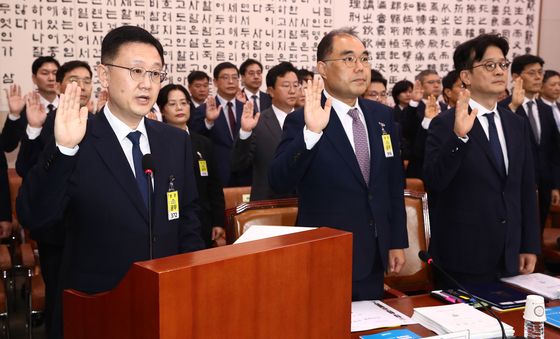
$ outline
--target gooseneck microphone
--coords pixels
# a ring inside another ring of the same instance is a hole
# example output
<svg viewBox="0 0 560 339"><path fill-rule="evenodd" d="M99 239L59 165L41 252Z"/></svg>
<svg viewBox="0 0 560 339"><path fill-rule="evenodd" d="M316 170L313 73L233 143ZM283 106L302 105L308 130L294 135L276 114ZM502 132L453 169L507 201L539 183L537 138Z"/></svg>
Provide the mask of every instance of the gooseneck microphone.
<svg viewBox="0 0 560 339"><path fill-rule="evenodd" d="M474 296L456 280L450 275L440 266L434 261L429 252L425 251L419 251L418 255L421 260L429 265L433 266L440 272L450 281L460 289L470 298L471 298L471 302L477 302L493 317L497 320L500 326L502 334L502 339L506 339L507 338L504 327L502 322L488 306L478 298ZM517 339L518 337L512 337ZM520 339L524 337L519 337Z"/></svg>
<svg viewBox="0 0 560 339"><path fill-rule="evenodd" d="M149 256L150 260L153 259L153 238L152 207L152 203L153 187L152 185L154 170L155 167L153 158L151 154L145 154L142 158L142 167L147 179L148 193L148 221L149 243Z"/></svg>

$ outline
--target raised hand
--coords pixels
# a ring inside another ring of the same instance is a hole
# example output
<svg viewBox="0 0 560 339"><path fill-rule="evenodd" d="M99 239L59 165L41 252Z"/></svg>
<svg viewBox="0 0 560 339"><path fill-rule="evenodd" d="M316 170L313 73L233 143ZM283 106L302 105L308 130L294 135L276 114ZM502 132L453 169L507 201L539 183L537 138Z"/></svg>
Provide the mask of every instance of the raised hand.
<svg viewBox="0 0 560 339"><path fill-rule="evenodd" d="M308 85L305 91L305 95L304 118L306 127L311 131L317 133L321 133L323 129L327 126L330 117L331 105L332 100L329 98L326 100L324 108L321 105L321 101L322 83L320 77L315 77L312 81L308 79Z"/></svg>
<svg viewBox="0 0 560 339"><path fill-rule="evenodd" d="M413 89L411 99L417 102L421 101L423 97L424 93L420 80L416 80L413 86Z"/></svg>
<svg viewBox="0 0 560 339"><path fill-rule="evenodd" d="M46 120L47 114L45 108L41 103L39 94L36 92L30 92L26 97L26 111L28 123L31 127L37 128L41 128Z"/></svg>
<svg viewBox="0 0 560 339"><path fill-rule="evenodd" d="M245 104L248 101L247 98L242 90L239 90L236 94L236 99L241 102Z"/></svg>
<svg viewBox="0 0 560 339"><path fill-rule="evenodd" d="M73 148L80 143L84 136L86 131L88 111L86 106L80 108L80 97L81 89L76 82L73 82L66 87L65 93L60 95L59 103L55 120L54 131L56 143L67 148Z"/></svg>
<svg viewBox="0 0 560 339"><path fill-rule="evenodd" d="M21 86L14 84L12 84L9 89L4 89L6 94L10 114L20 117L19 116L25 105L26 97L22 97L21 92Z"/></svg>
<svg viewBox="0 0 560 339"><path fill-rule="evenodd" d="M216 106L216 101L215 97L211 96L209 96L207 100L206 107L206 120L211 123L217 119L219 115L220 111L222 107L221 105L217 107Z"/></svg>
<svg viewBox="0 0 560 339"><path fill-rule="evenodd" d="M435 95L430 95L428 98L426 108L424 114L425 117L431 119L438 115L438 106Z"/></svg>
<svg viewBox="0 0 560 339"><path fill-rule="evenodd" d="M253 117L253 109L254 103L250 100L244 104L243 109L241 120L241 128L243 131L250 132L254 129L258 122L260 116L260 112L257 112Z"/></svg>
<svg viewBox="0 0 560 339"><path fill-rule="evenodd" d="M514 86L512 96L512 100L510 104L508 106L512 112L515 112L519 106L521 106L523 103L525 95L525 91L523 88L523 80L521 77L517 77L515 81L514 82Z"/></svg>
<svg viewBox="0 0 560 339"><path fill-rule="evenodd" d="M99 110L107 103L108 97L108 91L105 89L104 89L99 92L97 102L97 110Z"/></svg>
<svg viewBox="0 0 560 339"><path fill-rule="evenodd" d="M478 109L473 109L469 115L468 108L469 110L470 91L464 88L459 94L456 106L455 119L454 127L454 131L457 136L462 138L466 137L468 132L471 130L475 120L477 117Z"/></svg>

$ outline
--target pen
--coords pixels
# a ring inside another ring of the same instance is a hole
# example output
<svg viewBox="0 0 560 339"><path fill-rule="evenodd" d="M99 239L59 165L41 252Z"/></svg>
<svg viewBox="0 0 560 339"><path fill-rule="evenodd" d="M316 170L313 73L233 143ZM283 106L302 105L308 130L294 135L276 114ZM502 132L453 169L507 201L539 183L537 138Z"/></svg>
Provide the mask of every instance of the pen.
<svg viewBox="0 0 560 339"><path fill-rule="evenodd" d="M453 304L457 303L461 303L464 302L460 299L453 296L449 295L445 293L440 290L436 290L431 292L431 294L435 297L443 301L446 301Z"/></svg>

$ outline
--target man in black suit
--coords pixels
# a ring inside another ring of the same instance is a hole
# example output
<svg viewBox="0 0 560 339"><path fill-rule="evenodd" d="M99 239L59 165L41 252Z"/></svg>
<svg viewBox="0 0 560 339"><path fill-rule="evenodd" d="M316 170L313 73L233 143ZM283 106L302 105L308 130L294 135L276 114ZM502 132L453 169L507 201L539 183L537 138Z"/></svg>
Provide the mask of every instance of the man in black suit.
<svg viewBox="0 0 560 339"><path fill-rule="evenodd" d="M262 83L263 66L259 61L249 58L240 65L239 71L241 75L241 81L244 87L243 89L243 93L247 101L252 101L254 112L261 112L270 107L271 105L271 99L268 94L260 90Z"/></svg>
<svg viewBox="0 0 560 339"><path fill-rule="evenodd" d="M3 151L10 152L16 149L25 132L27 124L27 116L25 107L26 101L32 96L37 96L44 110L48 113L53 112L58 105L58 101L56 77L57 70L60 66L59 62L51 56L41 56L34 61L32 65L32 81L37 87L37 92L30 92L27 96L22 96L21 87L15 84L11 85L9 90L6 90L7 99L10 112L6 121L2 132L3 136Z"/></svg>
<svg viewBox="0 0 560 339"><path fill-rule="evenodd" d="M540 247L540 238L538 222L532 152L529 140L530 128L525 120L506 109L497 105L497 99L506 87L509 62L506 57L509 47L505 39L496 35L483 34L458 46L454 53L454 65L467 89L460 94L456 108L439 114L431 123L427 139L424 172L428 193L436 192L439 197L434 209L430 211L431 231L430 251L435 260L458 281L472 283L492 281L501 277L533 272ZM442 287L456 287L442 276L438 276L437 283Z"/></svg>
<svg viewBox="0 0 560 339"><path fill-rule="evenodd" d="M193 71L187 76L188 84L188 89L190 93L191 101L191 108L193 109L197 108L206 102L209 94L209 84L210 78L205 72L201 71Z"/></svg>
<svg viewBox="0 0 560 339"><path fill-rule="evenodd" d="M413 92L413 96L408 106L403 110L402 124L403 136L408 142L410 146L409 163L406 172L406 177L423 179L423 166L427 131L432 120L436 116L447 109L447 105L436 100L442 92L441 82L441 78L435 70L428 69L420 72L416 77ZM429 102L433 103L431 109L426 109Z"/></svg>
<svg viewBox="0 0 560 339"><path fill-rule="evenodd" d="M243 109L243 103L235 98L239 88L239 72L236 66L229 62L224 62L217 65L214 69L214 84L217 90L217 97L209 97L206 103L200 106L195 111L192 118L189 122L189 128L193 131L201 134L213 141L215 158L218 165L218 175L224 187L251 186L251 169L235 173L231 171L231 153L233 146L233 142L239 133L241 116Z"/></svg>
<svg viewBox="0 0 560 339"><path fill-rule="evenodd" d="M540 98L539 100L551 107L556 124L558 130L560 131L560 104L558 101L560 98L560 73L554 70L545 70L543 78L543 85L540 92Z"/></svg>
<svg viewBox="0 0 560 339"><path fill-rule="evenodd" d="M442 84L443 90L442 94L448 109L454 108L456 105L458 97L461 92L463 85L461 81L459 72L457 70L453 70L449 72L448 71L447 75L442 78Z"/></svg>
<svg viewBox="0 0 560 339"><path fill-rule="evenodd" d="M249 101L245 104L239 135L234 144L232 155L232 171L241 171L253 167L253 179L251 191L251 201L273 199L289 196L292 194L275 194L268 185L268 170L276 149L281 139L283 125L286 118L294 109L301 85L296 74L297 70L291 63L283 62L269 69L266 78L268 92L272 98L272 106L260 113L253 115L253 103Z"/></svg>
<svg viewBox="0 0 560 339"><path fill-rule="evenodd" d="M97 70L101 85L108 90L109 99L103 111L88 120L87 106L80 108L80 89L74 81L61 96L54 124L54 138L46 146L37 163L29 172L23 184L17 202L17 211L23 224L31 230L52 229L62 223L66 231L66 239L60 277L61 288L58 293L51 338L62 338L61 313L61 289L71 288L87 293L96 293L114 289L134 262L202 249L204 245L200 237L200 225L196 215L197 194L193 171L190 139L184 132L162 123L143 118L155 104L161 82L165 79L163 49L159 41L144 29L134 26L123 26L110 31L103 39L101 50L101 62ZM155 165L153 182L149 181L142 169L142 155L151 153ZM152 204L152 221L153 237L149 239L148 204L149 184L153 185ZM168 199L170 191L176 197Z"/></svg>
<svg viewBox="0 0 560 339"><path fill-rule="evenodd" d="M323 37L317 48L317 69L324 82L324 92L320 86L320 78L308 83L305 107L288 115L284 124L282 139L270 167L269 182L275 193L290 193L296 188L299 196L297 224L303 226L330 226L353 233L352 300L368 300L382 298L384 270L399 273L405 261L403 248L408 246L403 196L402 165L399 154L399 143L390 107L362 98L370 79L371 57L363 44L352 29L341 29L332 31Z"/></svg>
<svg viewBox="0 0 560 339"><path fill-rule="evenodd" d="M511 96L503 100L499 104L510 109L524 119L528 124L532 133L531 144L533 148L534 164L539 200L540 229L544 228L550 207L552 202L556 205L560 203L560 135L556 126L551 107L536 98L542 87L543 81L543 59L537 56L526 54L514 58L511 69L512 77L516 83L516 87L521 87L524 94L522 101L518 102Z"/></svg>

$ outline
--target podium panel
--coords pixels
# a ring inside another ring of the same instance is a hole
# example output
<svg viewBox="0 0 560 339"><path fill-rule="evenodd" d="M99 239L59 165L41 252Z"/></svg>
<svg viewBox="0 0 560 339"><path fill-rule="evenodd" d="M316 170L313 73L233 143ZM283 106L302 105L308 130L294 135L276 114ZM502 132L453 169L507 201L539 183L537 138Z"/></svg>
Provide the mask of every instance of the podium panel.
<svg viewBox="0 0 560 339"><path fill-rule="evenodd" d="M122 339L131 338L267 338L350 338L352 237L350 233L328 228L319 229L142 262L135 263L115 290L90 296L70 289L64 292L64 324L65 338L117 338Z"/></svg>

